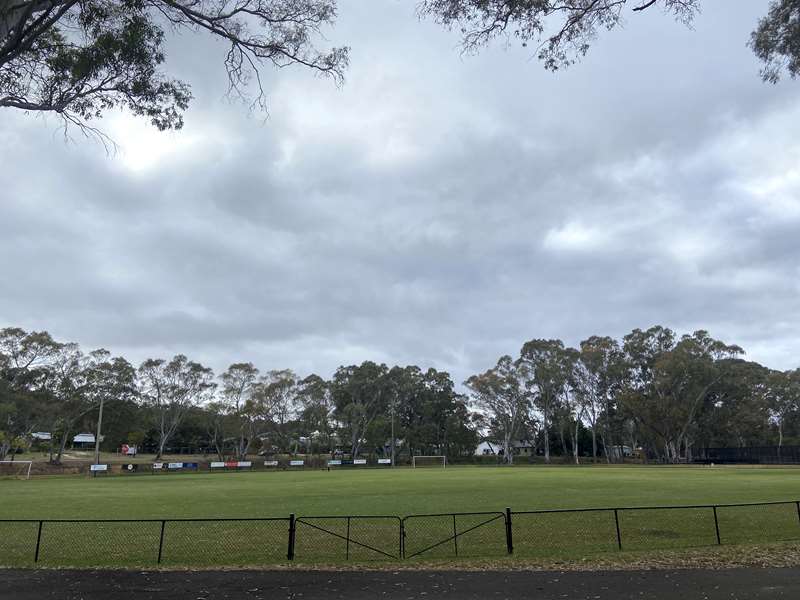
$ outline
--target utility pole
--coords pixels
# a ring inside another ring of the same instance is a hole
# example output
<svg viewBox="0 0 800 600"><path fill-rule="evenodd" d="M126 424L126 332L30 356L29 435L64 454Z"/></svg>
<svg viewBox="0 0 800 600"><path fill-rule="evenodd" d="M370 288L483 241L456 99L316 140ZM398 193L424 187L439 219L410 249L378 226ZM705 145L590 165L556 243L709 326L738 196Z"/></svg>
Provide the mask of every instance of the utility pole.
<svg viewBox="0 0 800 600"><path fill-rule="evenodd" d="M99 411L98 421L96 434L95 449L95 457L94 464L99 464L100 450L100 440L102 424L103 413L104 403L104 396L101 396Z"/></svg>
<svg viewBox="0 0 800 600"><path fill-rule="evenodd" d="M394 398L391 403L391 468L395 467L395 410L395 403Z"/></svg>

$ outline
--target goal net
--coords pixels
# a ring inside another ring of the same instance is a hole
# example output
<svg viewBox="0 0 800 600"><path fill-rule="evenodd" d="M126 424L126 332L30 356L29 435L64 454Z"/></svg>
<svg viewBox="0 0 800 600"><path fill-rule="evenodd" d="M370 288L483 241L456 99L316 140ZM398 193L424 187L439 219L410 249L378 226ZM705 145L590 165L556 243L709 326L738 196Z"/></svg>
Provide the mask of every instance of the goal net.
<svg viewBox="0 0 800 600"><path fill-rule="evenodd" d="M425 467L439 467L446 468L446 457L442 455L438 456L412 456L412 468Z"/></svg>
<svg viewBox="0 0 800 600"><path fill-rule="evenodd" d="M32 461L20 461L18 460L12 461L5 460L0 462L0 477L11 477L23 479L29 479L32 465Z"/></svg>

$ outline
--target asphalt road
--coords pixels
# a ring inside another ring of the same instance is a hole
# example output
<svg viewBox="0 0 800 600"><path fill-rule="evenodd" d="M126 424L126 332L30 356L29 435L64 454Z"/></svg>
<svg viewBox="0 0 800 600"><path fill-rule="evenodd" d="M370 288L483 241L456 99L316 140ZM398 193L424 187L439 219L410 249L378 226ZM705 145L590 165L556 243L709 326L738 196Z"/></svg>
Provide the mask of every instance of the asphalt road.
<svg viewBox="0 0 800 600"><path fill-rule="evenodd" d="M674 600L724 600L800 599L800 569L738 569L718 570L567 572L507 572L380 571L372 572L279 571L169 572L30 570L0 570L0 600L56 599L61 600L239 599L244 600L315 600L322 599L373 600L491 599L582 600Z"/></svg>

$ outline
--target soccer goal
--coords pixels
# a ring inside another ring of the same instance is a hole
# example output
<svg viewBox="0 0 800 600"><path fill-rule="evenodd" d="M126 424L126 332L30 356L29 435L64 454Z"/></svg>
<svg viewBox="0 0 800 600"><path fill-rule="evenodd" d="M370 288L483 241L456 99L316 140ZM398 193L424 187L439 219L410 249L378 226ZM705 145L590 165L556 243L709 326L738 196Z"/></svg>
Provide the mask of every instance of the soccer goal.
<svg viewBox="0 0 800 600"><path fill-rule="evenodd" d="M30 478L30 474L33 461L25 461L19 460L11 461L5 460L0 462L0 477L8 476L21 478L26 480Z"/></svg>
<svg viewBox="0 0 800 600"><path fill-rule="evenodd" d="M412 468L425 467L431 467L429 466L446 468L446 456L440 455L436 456L412 456Z"/></svg>

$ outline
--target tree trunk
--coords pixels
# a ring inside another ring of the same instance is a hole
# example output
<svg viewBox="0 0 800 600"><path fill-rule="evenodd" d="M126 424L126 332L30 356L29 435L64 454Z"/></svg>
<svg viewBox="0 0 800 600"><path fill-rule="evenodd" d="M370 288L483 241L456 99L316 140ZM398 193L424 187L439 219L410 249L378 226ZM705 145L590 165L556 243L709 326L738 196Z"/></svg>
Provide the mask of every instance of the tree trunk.
<svg viewBox="0 0 800 600"><path fill-rule="evenodd" d="M604 453L607 465L611 463L611 461L608 450L609 446L609 438L607 438L607 433L604 428L601 432L600 437L604 447Z"/></svg>
<svg viewBox="0 0 800 600"><path fill-rule="evenodd" d="M597 449L596 426L596 422L592 424L592 447L593 463L596 463L597 455Z"/></svg>
<svg viewBox="0 0 800 600"><path fill-rule="evenodd" d="M564 425L562 420L560 418L560 422L558 430L559 430L559 437L561 445L562 452L562 456L567 457L569 453L566 445L564 431Z"/></svg>
<svg viewBox="0 0 800 600"><path fill-rule="evenodd" d="M55 459L55 464L61 464L61 461L65 448L69 435L69 428L65 428L57 455Z"/></svg>
<svg viewBox="0 0 800 600"><path fill-rule="evenodd" d="M547 422L545 421L543 429L544 433L544 453L545 463L550 464L550 456L549 433L549 428Z"/></svg>
<svg viewBox="0 0 800 600"><path fill-rule="evenodd" d="M574 437L573 442L573 449L574 461L576 465L580 464L579 457L579 446L578 442L579 428L579 422L576 420Z"/></svg>
<svg viewBox="0 0 800 600"><path fill-rule="evenodd" d="M510 435L506 434L504 437L504 460L508 465L513 464L513 455L511 449L511 444Z"/></svg>

